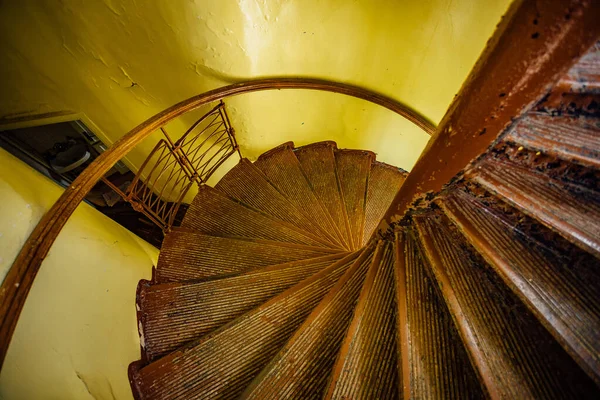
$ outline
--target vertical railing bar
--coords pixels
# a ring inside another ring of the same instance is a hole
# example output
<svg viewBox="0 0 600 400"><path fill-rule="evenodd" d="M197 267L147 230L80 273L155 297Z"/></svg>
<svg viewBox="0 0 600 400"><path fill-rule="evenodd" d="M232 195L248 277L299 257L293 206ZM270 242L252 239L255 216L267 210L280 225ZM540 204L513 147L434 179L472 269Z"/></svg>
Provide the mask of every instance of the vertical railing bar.
<svg viewBox="0 0 600 400"><path fill-rule="evenodd" d="M220 107L222 107L220 103L216 106L209 112L203 116L190 127L184 134L181 138L177 140L176 145L178 145L180 141L183 141L186 137L194 128L208 117L213 113Z"/></svg>
<svg viewBox="0 0 600 400"><path fill-rule="evenodd" d="M164 136L151 151L131 183L124 193L107 179L101 178L109 187L130 203L135 210L141 212L166 233L170 232L182 203L192 184L202 185L236 151L241 156L223 100L217 105L195 122L178 140L173 141L163 125L159 128ZM191 134L204 122L208 122L196 134ZM167 201L175 195L174 201ZM146 179L141 179L146 174Z"/></svg>
<svg viewBox="0 0 600 400"><path fill-rule="evenodd" d="M228 114L225 107L225 104L222 99L220 102L223 106L218 110L225 116L224 120L225 120L228 127L228 132L230 132L230 135L232 143L233 148L236 150L241 160L243 158L242 157L237 140L235 136L235 131L231 124Z"/></svg>

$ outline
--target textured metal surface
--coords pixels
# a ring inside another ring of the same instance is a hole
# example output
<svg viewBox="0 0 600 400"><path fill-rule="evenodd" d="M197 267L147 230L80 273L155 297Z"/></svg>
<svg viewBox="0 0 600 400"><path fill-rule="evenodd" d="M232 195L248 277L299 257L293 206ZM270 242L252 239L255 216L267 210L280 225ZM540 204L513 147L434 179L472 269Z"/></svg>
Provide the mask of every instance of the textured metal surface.
<svg viewBox="0 0 600 400"><path fill-rule="evenodd" d="M328 238L340 246L343 246L342 242L338 235L333 220L327 212L325 208L312 190L292 149L294 146L292 142L287 142L261 155L254 164L259 169L264 173L268 181L293 204L299 210L309 219L317 225L321 234Z"/></svg>
<svg viewBox="0 0 600 400"><path fill-rule="evenodd" d="M600 37L600 2L586 0L546 0L542 4L535 1L515 1L508 9L482 54L443 118L434 134L397 195L380 228L384 231L402 220L408 210L440 192L444 186L451 182L472 162L485 153L501 134L546 96L551 88ZM558 98L565 92L561 90L557 94ZM588 100L586 107L593 104Z"/></svg>
<svg viewBox="0 0 600 400"><path fill-rule="evenodd" d="M407 273L405 251L405 243L406 239L404 231L396 230L394 237L394 259L393 276L395 293L396 315L396 356L397 360L398 396L401 399L411 399L411 372L408 318L408 302L407 279Z"/></svg>
<svg viewBox="0 0 600 400"><path fill-rule="evenodd" d="M314 248L286 243L260 240L256 239L233 239L206 235L181 228L176 228L166 236L159 257L155 278L159 283L199 279L234 274L270 265L327 255L337 251L320 248Z"/></svg>
<svg viewBox="0 0 600 400"><path fill-rule="evenodd" d="M394 284L393 275L394 259L393 244L389 242L383 244L375 255L366 277L349 327L336 362L333 368L328 389L324 399L395 399L398 395L398 384L396 352L395 311Z"/></svg>
<svg viewBox="0 0 600 400"><path fill-rule="evenodd" d="M365 200L367 191L368 179L372 163L375 157L373 153L359 150L338 150L335 154L339 184L349 222L352 241L354 248L358 248L362 246L363 234L365 223Z"/></svg>
<svg viewBox="0 0 600 400"><path fill-rule="evenodd" d="M235 138L234 131L230 124L223 100L208 113L199 118L175 143L171 143L174 151L178 156L183 167L198 184L205 183L220 166L233 154L237 152L241 159L241 154Z"/></svg>
<svg viewBox="0 0 600 400"><path fill-rule="evenodd" d="M561 258L551 253L542 251L543 246L529 240L483 204L460 190L439 203L449 217L459 228L467 239L494 268L502 278L564 347L596 382L600 383L600 306L600 261L595 265L581 265L568 258Z"/></svg>
<svg viewBox="0 0 600 400"><path fill-rule="evenodd" d="M415 218L423 248L443 297L446 302L473 364L488 392L492 398L518 398L522 399L561 398L592 398L600 395L596 386L522 304L465 241L463 237L452 229L451 224L445 216L433 212Z"/></svg>
<svg viewBox="0 0 600 400"><path fill-rule="evenodd" d="M365 222L361 244L366 244L373 234L408 174L408 173L390 165L375 161L373 161L369 176L365 207Z"/></svg>
<svg viewBox="0 0 600 400"><path fill-rule="evenodd" d="M588 251L600 256L600 195L596 192L577 185L569 184L551 179L545 175L515 165L511 163L488 158L471 174L470 178L524 212L532 216L549 227L555 230L568 240Z"/></svg>
<svg viewBox="0 0 600 400"><path fill-rule="evenodd" d="M522 119L506 136L505 140L549 154L564 160L579 162L600 169L600 126L596 119L585 117L574 117L564 116L560 118L548 115L531 114Z"/></svg>
<svg viewBox="0 0 600 400"><path fill-rule="evenodd" d="M358 254L354 253L298 284L239 318L227 324L196 342L168 355L139 370L130 370L130 377L135 395L139 399L206 399L230 399L239 395L249 382L269 361L280 349L313 309L351 266L353 265Z"/></svg>
<svg viewBox="0 0 600 400"><path fill-rule="evenodd" d="M404 287L407 291L397 294L398 298L404 297L407 304L407 315L403 324L398 326L400 338L406 337L401 353L404 369L401 374L403 383L403 399L478 399L486 397L478 381L476 373L473 369L448 310L437 288L425 269L430 267L426 265L412 232L399 234L395 245L403 248L396 248L396 282L400 281L398 287Z"/></svg>
<svg viewBox="0 0 600 400"><path fill-rule="evenodd" d="M223 101L199 119L174 143L163 126L160 129L165 137L159 141L142 164L131 183L123 192L108 179L102 176L103 181L135 209L145 215L166 233L170 231L185 196L194 183L201 185L235 152L239 152L232 128L229 122Z"/></svg>
<svg viewBox="0 0 600 400"><path fill-rule="evenodd" d="M562 76L551 92L536 106L535 110L555 116L583 116L600 117L600 42L596 42L588 51L566 74Z"/></svg>
<svg viewBox="0 0 600 400"><path fill-rule="evenodd" d="M266 267L249 273L233 277L195 283L174 283L154 285L147 281L141 281L138 287L137 302L139 313L139 327L145 359L152 361L225 324L265 302L270 298L325 268L347 255L346 253L339 254Z"/></svg>
<svg viewBox="0 0 600 400"><path fill-rule="evenodd" d="M271 219L240 204L235 202L215 189L207 186L202 186L186 213L181 226L203 233L216 236L253 238L302 244L312 246L322 246L323 244L304 234L304 232L290 224Z"/></svg>
<svg viewBox="0 0 600 400"><path fill-rule="evenodd" d="M408 119L429 134L434 131L435 125L419 113L402 103L386 96L358 86L319 79L286 77L277 77L268 79L260 79L236 83L209 91L180 102L151 117L124 135L94 161L71 185L54 204L38 223L23 246L3 281L0 291L0 365L1 367L20 314L37 273L55 240L71 215L100 179L133 148L154 132L176 118L210 103L232 96L259 91L289 89L306 89L332 92L363 99L386 108Z"/></svg>
<svg viewBox="0 0 600 400"><path fill-rule="evenodd" d="M263 173L257 168L247 159L242 159L239 164L230 170L215 186L215 188L235 200L272 218L287 222L303 230L305 234L310 234L316 240L318 240L328 246L333 243L313 233L315 230L315 225L298 210L280 193L269 183Z"/></svg>
<svg viewBox="0 0 600 400"><path fill-rule="evenodd" d="M313 190L331 216L339 234L346 248L352 248L352 243L350 233L350 228L338 182L336 164L334 152L338 146L333 142L320 142L301 147L294 152L300 163L303 171L309 182Z"/></svg>
<svg viewBox="0 0 600 400"><path fill-rule="evenodd" d="M321 397L326 389L327 380L352 316L353 309L359 294L372 258L373 247L366 247L355 263L344 275L316 307L294 334L246 389L242 397L254 399Z"/></svg>

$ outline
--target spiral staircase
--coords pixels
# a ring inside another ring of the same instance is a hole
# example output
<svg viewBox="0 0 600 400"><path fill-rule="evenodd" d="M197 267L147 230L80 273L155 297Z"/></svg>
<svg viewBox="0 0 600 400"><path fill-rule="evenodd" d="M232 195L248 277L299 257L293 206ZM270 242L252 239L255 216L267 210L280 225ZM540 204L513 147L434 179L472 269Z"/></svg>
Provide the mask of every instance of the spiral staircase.
<svg viewBox="0 0 600 400"><path fill-rule="evenodd" d="M330 140L297 147L289 141L261 155L255 162L243 158L213 188L202 182L180 226L168 229L152 279L139 281L136 299L141 358L129 365L129 379L135 399L293 399L316 398L357 399L569 399L600 398L600 41L600 7L597 2L555 0L541 4L525 1L513 3L443 120L435 127L413 110L385 96L352 85L305 78L271 78L233 84L187 99L148 119L120 139L81 174L40 221L21 250L0 289L0 359L2 363L28 293L45 257L68 218L96 182L138 143L179 116L226 97L263 90L286 89L324 90L353 96L384 106L434 135L410 173L377 161L372 151L341 149ZM168 138L166 147L180 148ZM172 156L183 163L183 153Z"/></svg>
<svg viewBox="0 0 600 400"><path fill-rule="evenodd" d="M213 187L202 185L183 221L166 236L152 281L140 281L136 297L142 357L128 367L131 386L136 399L294 399L307 398L368 399L420 398L567 399L600 398L600 117L598 101L600 76L600 45L599 41L516 119L509 114L501 114L506 93L493 94L499 110L487 122L503 118L511 122L475 157L438 191L424 191L432 178L409 182L436 162L451 169L453 156L435 157L436 146L452 150L452 123L443 120L440 132L410 173L378 161L371 151L341 149L329 141L296 147L290 141L266 152L253 163L244 158ZM423 194L414 201L405 200L411 184ZM410 205L400 219L391 218L402 201ZM486 137L486 127L472 137L474 142ZM468 154L471 143L460 143Z"/></svg>
<svg viewBox="0 0 600 400"><path fill-rule="evenodd" d="M202 186L180 226L166 236L152 281L140 281L136 297L143 359L130 365L130 381L136 399L254 398L258 399L301 398L374 399L411 398L599 398L600 394L600 214L598 158L590 155L590 144L600 150L600 130L594 118L539 113L541 102L446 190L418 208L391 232L376 235L377 228L408 173L377 161L373 152L337 148L335 142L322 142L296 148L290 141L261 155L254 163L244 158L213 187Z"/></svg>

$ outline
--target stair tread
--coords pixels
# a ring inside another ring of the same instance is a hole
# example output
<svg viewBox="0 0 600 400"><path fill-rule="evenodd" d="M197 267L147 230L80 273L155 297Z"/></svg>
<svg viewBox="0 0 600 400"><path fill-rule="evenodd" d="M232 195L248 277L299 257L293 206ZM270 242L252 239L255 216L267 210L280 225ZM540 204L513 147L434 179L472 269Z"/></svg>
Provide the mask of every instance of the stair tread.
<svg viewBox="0 0 600 400"><path fill-rule="evenodd" d="M337 147L335 142L319 142L298 148L294 152L313 190L324 206L332 218L339 235L347 248L351 248L351 238L350 238L348 221L338 183L336 171L336 164L334 151Z"/></svg>
<svg viewBox="0 0 600 400"><path fill-rule="evenodd" d="M323 244L309 237L296 228L271 219L240 204L233 201L215 189L208 186L201 186L186 214L180 226L213 236L253 238L302 244L312 246L322 246Z"/></svg>
<svg viewBox="0 0 600 400"><path fill-rule="evenodd" d="M365 221L365 200L367 189L368 178L374 156L373 153L360 150L339 150L335 152L338 177L340 187L349 222L350 230L353 241L354 248L359 248L362 244Z"/></svg>
<svg viewBox="0 0 600 400"><path fill-rule="evenodd" d="M313 309L336 283L339 279L354 263L359 253L353 253L318 273L310 277L208 335L142 368L136 365L130 366L130 378L134 392L140 400L155 398L236 398L248 383L275 354Z"/></svg>
<svg viewBox="0 0 600 400"><path fill-rule="evenodd" d="M524 301L545 326L596 382L600 383L600 311L600 260L593 266L586 259L586 266L569 259L561 259L553 254L541 252L542 246L527 240L523 234L509 226L483 204L464 192L459 191L440 202L440 206L463 233L467 239L493 267L518 296Z"/></svg>
<svg viewBox="0 0 600 400"><path fill-rule="evenodd" d="M571 91L577 93L598 93L600 90L600 41L598 41L589 49L587 53L578 60L560 80L558 85L568 85Z"/></svg>
<svg viewBox="0 0 600 400"><path fill-rule="evenodd" d="M315 230L315 225L308 219L301 212L270 184L262 172L247 159L242 159L239 164L230 170L215 186L217 190L248 207L263 213L275 219L286 222L301 229L304 234L327 245L332 243L313 233Z"/></svg>
<svg viewBox="0 0 600 400"><path fill-rule="evenodd" d="M548 115L529 114L516 124L515 128L511 129L505 140L511 141L523 146L544 152L569 161L574 161L600 169L600 129L596 119L581 117L572 117L564 116L559 118Z"/></svg>
<svg viewBox="0 0 600 400"><path fill-rule="evenodd" d="M445 216L431 212L414 218L427 257L436 280L473 362L490 396L508 398L543 398L586 397L598 390L594 384L543 327L483 261L475 253L458 233L451 230L451 223Z"/></svg>
<svg viewBox="0 0 600 400"><path fill-rule="evenodd" d="M404 300L406 311L399 310L398 315L407 314L398 320L399 340L401 344L399 374L401 378L404 399L419 399L423 398L440 399L444 398L465 399L484 398L484 394L453 322L450 314L436 286L429 276L417 243L412 234L398 232L395 244L396 250L394 278L397 283L396 287L406 291L399 291L396 296L398 305Z"/></svg>
<svg viewBox="0 0 600 400"><path fill-rule="evenodd" d="M373 161L369 175L366 199L365 208L365 217L364 230L362 240L362 244L367 243L378 226L398 191L402 185L407 175L408 174L397 168L377 161Z"/></svg>
<svg viewBox="0 0 600 400"><path fill-rule="evenodd" d="M138 288L137 303L139 311L140 335L143 339L143 347L146 359L152 361L221 326L250 310L304 279L316 273L344 257L347 253L332 255L270 266L241 275L215 280L190 283L172 283L153 285L147 281L142 281Z"/></svg>
<svg viewBox="0 0 600 400"><path fill-rule="evenodd" d="M333 368L328 390L324 398L349 399L390 399L398 397L395 325L395 308L393 272L393 247L391 243L384 243L381 253L375 255L364 282L354 314L336 362Z"/></svg>
<svg viewBox="0 0 600 400"><path fill-rule="evenodd" d="M600 258L600 194L582 187L557 181L546 176L518 166L508 162L488 159L473 174L472 179L504 200L556 231L568 240Z"/></svg>
<svg viewBox="0 0 600 400"><path fill-rule="evenodd" d="M372 258L372 246L365 249L352 267L346 272L312 312L289 340L252 382L244 392L243 397L260 399L273 398L288 398L321 397L326 387L327 379L351 318L353 309Z"/></svg>
<svg viewBox="0 0 600 400"><path fill-rule="evenodd" d="M160 283L191 280L228 275L242 272L270 265L317 257L339 252L329 249L255 239L226 238L204 234L183 228L174 228L165 238L162 246L156 271L155 280Z"/></svg>
<svg viewBox="0 0 600 400"><path fill-rule="evenodd" d="M339 246L343 246L343 244L337 237L333 221L311 188L293 151L293 144L288 143L281 146L261 155L254 164L266 177L269 182L286 198L312 222L319 228L320 233Z"/></svg>

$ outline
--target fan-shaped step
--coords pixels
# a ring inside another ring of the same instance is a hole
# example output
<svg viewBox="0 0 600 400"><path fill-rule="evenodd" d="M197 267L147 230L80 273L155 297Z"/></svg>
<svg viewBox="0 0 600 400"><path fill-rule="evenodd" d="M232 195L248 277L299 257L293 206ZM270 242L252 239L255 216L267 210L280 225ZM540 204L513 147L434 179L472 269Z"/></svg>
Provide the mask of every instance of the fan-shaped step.
<svg viewBox="0 0 600 400"><path fill-rule="evenodd" d="M499 196L505 201L526 213L559 233L568 240L579 246L583 249L600 257L600 195L595 191L573 184L558 181L540 173L518 166L511 162L488 159L478 167L472 179L489 191Z"/></svg>
<svg viewBox="0 0 600 400"><path fill-rule="evenodd" d="M142 368L137 364L130 365L130 378L133 389L138 399L172 399L176 398L193 399L230 399L239 395L249 382L280 349L313 309L344 274L358 260L360 265L365 256L353 253L318 273L308 278L256 308L206 336Z"/></svg>
<svg viewBox="0 0 600 400"><path fill-rule="evenodd" d="M399 357L398 372L404 399L476 399L484 397L482 390L459 335L453 323L452 318L437 288L426 271L427 267L412 233L396 232L394 279L396 283L396 296L398 308L398 329Z"/></svg>
<svg viewBox="0 0 600 400"><path fill-rule="evenodd" d="M349 223L352 240L354 248L358 248L362 245L365 222L365 200L367 189L367 184L372 163L374 159L374 154L370 152L359 150L339 150L335 153L338 178Z"/></svg>
<svg viewBox="0 0 600 400"><path fill-rule="evenodd" d="M372 257L372 247L366 248L359 259L343 276L314 310L294 335L260 373L242 394L244 398L266 399L279 398L320 398L326 389L327 380L349 323L352 317L352 313L372 258L377 260L381 257L382 245L378 245L375 257Z"/></svg>
<svg viewBox="0 0 600 400"><path fill-rule="evenodd" d="M233 277L194 283L174 283L153 285L147 281L141 281L138 287L137 302L139 313L140 334L143 348L147 359L151 361L168 353L234 319L302 280L318 272L344 257L347 253L342 253L328 256L271 266Z"/></svg>
<svg viewBox="0 0 600 400"><path fill-rule="evenodd" d="M198 232L216 236L253 238L301 244L312 246L323 246L323 243L310 237L293 226L283 222L273 220L257 212L251 210L225 196L209 186L201 186L197 194L189 208L182 223L182 227L192 229Z"/></svg>
<svg viewBox="0 0 600 400"><path fill-rule="evenodd" d="M495 274L477 255L458 233L454 231L446 217L435 213L430 213L414 218L427 257L433 273L472 361L491 398L529 398L533 399L550 398L575 398L596 397L600 395L595 385Z"/></svg>
<svg viewBox="0 0 600 400"><path fill-rule="evenodd" d="M365 220L362 244L366 244L373 234L398 191L402 185L408 173L397 168L377 161L373 161L368 180L368 184L365 207Z"/></svg>
<svg viewBox="0 0 600 400"><path fill-rule="evenodd" d="M457 192L439 203L449 217L459 228L471 245L475 247L512 289L540 320L562 345L595 380L600 384L600 301L600 261L586 260L579 262L568 257L559 257L554 254L544 250L544 246L527 238L517 230L513 229L505 219L473 197L461 191Z"/></svg>
<svg viewBox="0 0 600 400"><path fill-rule="evenodd" d="M383 245L383 250L376 254L367 274L351 323L332 371L330 382L325 398L346 399L392 399L398 396L398 384L396 350L395 308L393 271L394 261L393 246L390 242Z"/></svg>
<svg viewBox="0 0 600 400"><path fill-rule="evenodd" d="M271 184L311 221L319 226L321 234L340 246L343 246L343 241L339 238L335 224L311 188L293 151L294 146L292 142L287 142L261 155L254 164L257 168L261 170Z"/></svg>
<svg viewBox="0 0 600 400"><path fill-rule="evenodd" d="M582 163L600 169L600 128L596 119L581 117L557 117L546 115L531 114L522 119L509 133L505 140L552 155L564 160Z"/></svg>
<svg viewBox="0 0 600 400"><path fill-rule="evenodd" d="M155 275L155 281L160 283L201 279L235 274L271 265L311 258L337 253L338 251L330 249L255 239L239 239L211 236L183 228L176 228L165 237L159 257L158 265Z"/></svg>
<svg viewBox="0 0 600 400"><path fill-rule="evenodd" d="M313 190L331 216L336 227L347 248L352 248L352 243L349 231L349 225L344 205L337 178L336 163L334 151L338 148L335 142L328 141L315 143L298 148L294 152L299 161L303 171L309 182Z"/></svg>
<svg viewBox="0 0 600 400"><path fill-rule="evenodd" d="M238 165L233 168L215 185L215 189L225 194L236 201L250 208L260 212L274 219L286 222L301 229L304 234L329 246L333 243L320 236L318 227L306 217L276 189L272 186L261 171L257 168L247 159L242 159Z"/></svg>

